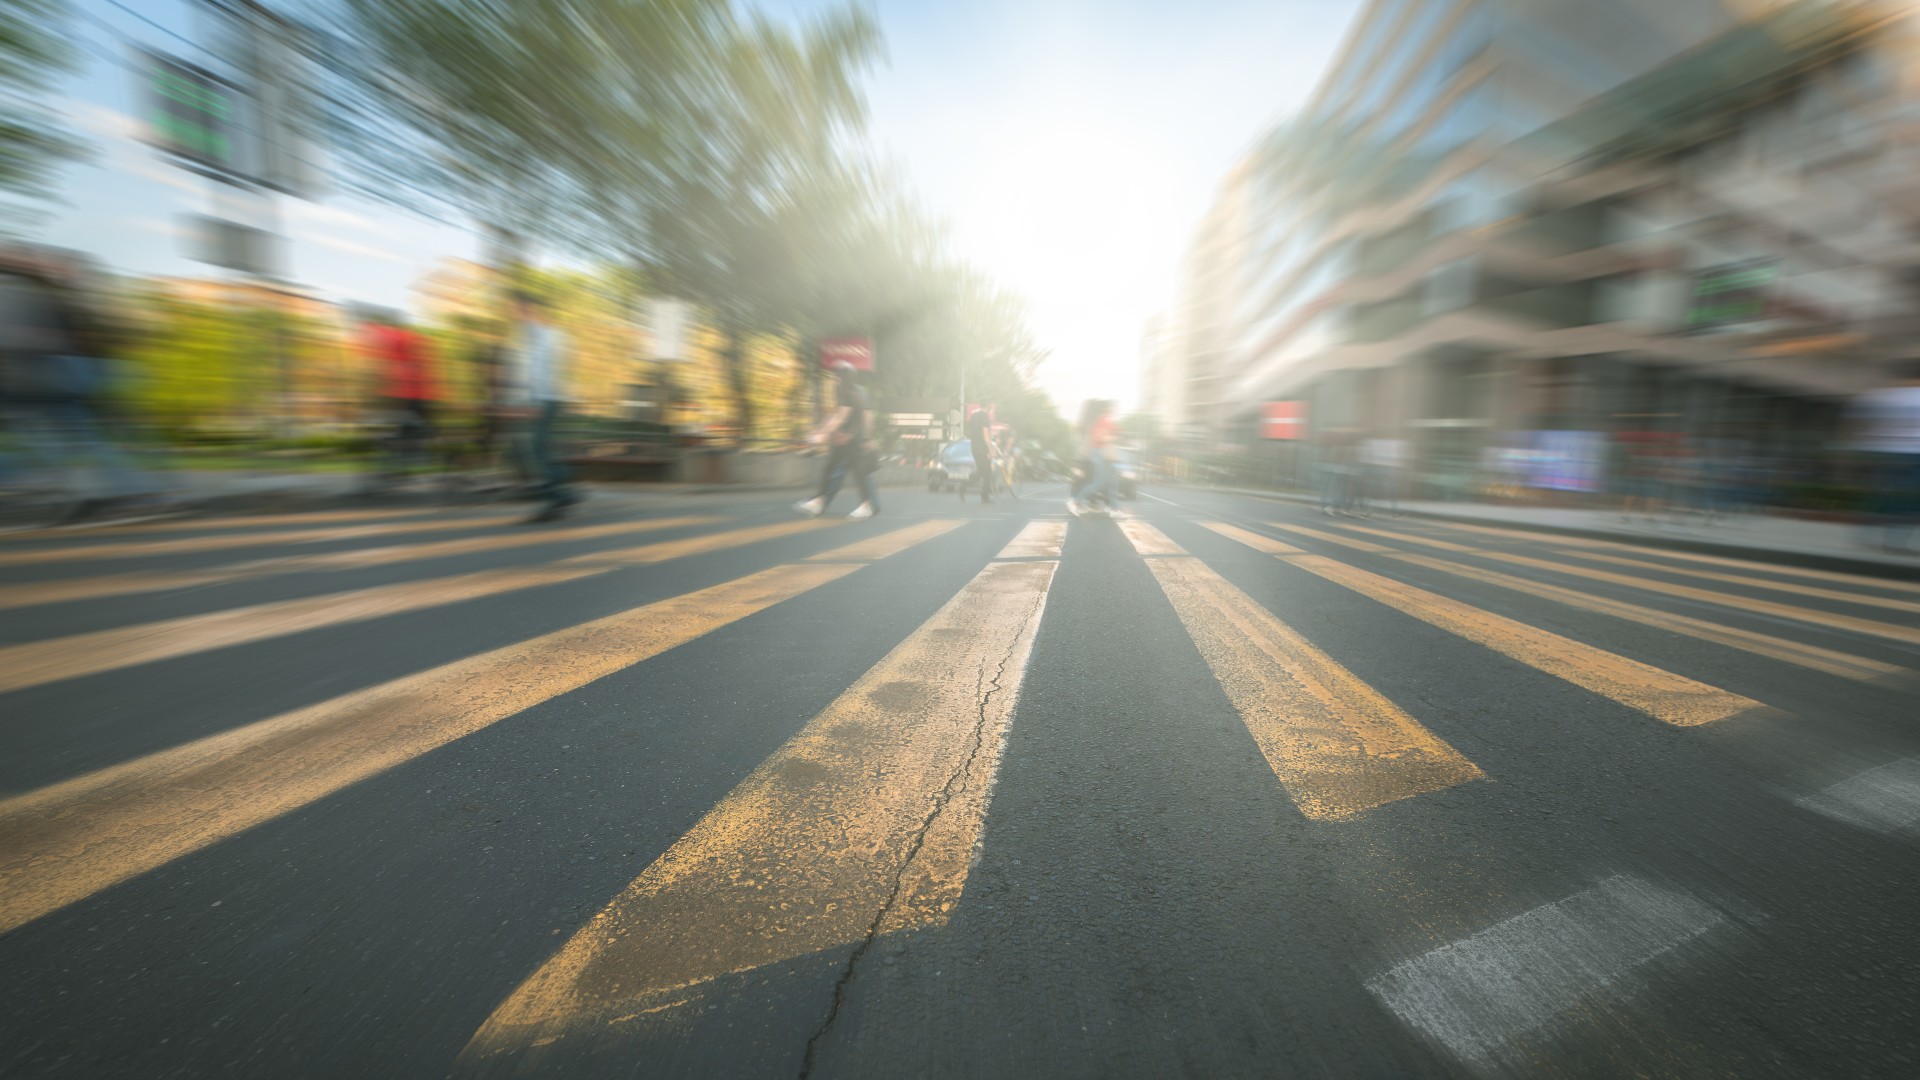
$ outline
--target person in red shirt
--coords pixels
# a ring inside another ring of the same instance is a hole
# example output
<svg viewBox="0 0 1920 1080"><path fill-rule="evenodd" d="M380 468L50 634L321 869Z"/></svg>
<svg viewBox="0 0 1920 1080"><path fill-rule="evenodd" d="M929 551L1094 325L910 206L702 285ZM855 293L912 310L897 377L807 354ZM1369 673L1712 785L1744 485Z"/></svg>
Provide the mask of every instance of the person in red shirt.
<svg viewBox="0 0 1920 1080"><path fill-rule="evenodd" d="M363 344L377 364L384 407L392 419L392 431L383 441L382 452L372 483L377 486L393 483L406 475L416 462L429 457L435 436L435 405L438 395L432 369L430 348L424 336L406 324L404 315L393 311L381 311L370 316L363 332Z"/></svg>

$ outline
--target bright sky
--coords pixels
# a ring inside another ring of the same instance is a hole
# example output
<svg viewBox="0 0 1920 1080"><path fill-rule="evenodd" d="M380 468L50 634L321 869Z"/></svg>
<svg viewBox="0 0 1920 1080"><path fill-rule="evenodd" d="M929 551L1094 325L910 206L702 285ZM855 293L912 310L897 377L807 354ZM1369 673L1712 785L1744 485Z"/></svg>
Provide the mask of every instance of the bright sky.
<svg viewBox="0 0 1920 1080"><path fill-rule="evenodd" d="M1143 322L1170 302L1181 255L1221 176L1267 124L1301 104L1329 61L1361 0L879 0L876 6L890 58L868 83L874 134L882 155L902 166L929 211L948 222L955 251L1029 299L1034 333L1051 354L1040 381L1068 413L1085 396L1137 400L1139 343ZM74 0L87 63L65 88L68 116L99 148L94 164L70 168L61 189L66 202L42 230L49 241L86 250L129 272L194 275L210 272L182 257L181 215L209 210L209 184L162 163L138 141L129 41L197 58L187 40L206 41L208 32L186 0ZM471 231L408 218L379 206L331 195L317 204L282 199L282 224L292 239L292 278L334 298L397 305L408 303L410 285L442 255L474 256L478 245ZM792 14L822 10L834 0L759 0L770 12Z"/></svg>

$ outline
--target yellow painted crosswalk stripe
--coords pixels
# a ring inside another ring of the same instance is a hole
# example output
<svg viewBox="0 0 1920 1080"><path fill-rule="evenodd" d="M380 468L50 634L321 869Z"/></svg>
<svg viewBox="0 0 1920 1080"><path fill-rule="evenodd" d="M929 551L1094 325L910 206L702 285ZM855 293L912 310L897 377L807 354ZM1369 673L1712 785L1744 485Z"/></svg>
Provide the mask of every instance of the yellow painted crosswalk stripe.
<svg viewBox="0 0 1920 1080"><path fill-rule="evenodd" d="M1915 676L1910 669L1804 643L1581 592L1454 561L1440 559L1322 533L1322 539L1345 546L1387 554L1397 560L1582 609L1685 635L1857 681L1907 682ZM1482 550L1421 536L1395 533L1344 524L1341 528L1478 556Z"/></svg>
<svg viewBox="0 0 1920 1080"><path fill-rule="evenodd" d="M1186 555L1185 551L1158 529L1140 519L1123 519L1118 523L1120 531L1127 538L1138 554L1146 556Z"/></svg>
<svg viewBox="0 0 1920 1080"><path fill-rule="evenodd" d="M1560 552L1563 556L1664 573L1701 580L1721 582L1845 603L1882 608L1920 614L1920 603L1864 593L1830 589L1781 580L1668 565L1656 562L1583 549L1575 551Z"/></svg>
<svg viewBox="0 0 1920 1080"><path fill-rule="evenodd" d="M303 806L551 699L859 570L860 562L803 562L784 565L477 655L0 801L0 933Z"/></svg>
<svg viewBox="0 0 1920 1080"><path fill-rule="evenodd" d="M1000 554L1000 558L1060 558L1067 531L1067 521L1043 520L1029 521Z"/></svg>
<svg viewBox="0 0 1920 1080"><path fill-rule="evenodd" d="M246 534L133 541L121 543L75 545L0 552L0 565L42 564L120 558L141 558L249 547L267 547L286 544L333 542L421 532L479 528L501 525L509 519L497 514L462 518L441 518L427 521L331 527L262 534Z"/></svg>
<svg viewBox="0 0 1920 1080"><path fill-rule="evenodd" d="M1920 644L1920 629L1869 619L1639 577L1569 563L1491 550L1469 549L1475 555L1488 559L1627 587L1780 618L1912 644ZM1281 528L1304 535L1327 538L1328 534L1298 526L1276 525ZM1375 545L1380 552L1392 550Z"/></svg>
<svg viewBox="0 0 1920 1080"><path fill-rule="evenodd" d="M1757 571L1803 579L1824 581L1886 591L1920 594L1920 583L1803 567L1791 567L1773 563L1664 548L1654 553L1627 543L1554 533L1543 533L1451 522L1428 522L1445 530L1546 544L1656 555L1660 558L1751 571Z"/></svg>
<svg viewBox="0 0 1920 1080"><path fill-rule="evenodd" d="M0 586L0 609L192 588L297 572L357 569L456 556L585 540L632 533L716 524L726 519L710 515L683 516L587 525L551 530L530 530L409 545L392 545L335 552L273 557L202 570L131 573Z"/></svg>
<svg viewBox="0 0 1920 1080"><path fill-rule="evenodd" d="M1304 815L1315 820L1342 821L1389 803L1485 777L1477 766L1405 712L1151 525L1135 520L1125 532L1148 564L1181 621L1283 787Z"/></svg>
<svg viewBox="0 0 1920 1080"><path fill-rule="evenodd" d="M571 1033L669 1008L717 977L946 921L961 896L982 826L1002 750L1057 562L993 561L952 599L746 778L497 1008L471 1040L470 1056L541 1046Z"/></svg>
<svg viewBox="0 0 1920 1080"><path fill-rule="evenodd" d="M1320 555L1282 556L1292 564L1440 628L1676 727L1702 725L1763 707L1752 699L1408 585ZM1275 525L1302 535L1321 537L1328 535L1305 527Z"/></svg>
<svg viewBox="0 0 1920 1080"><path fill-rule="evenodd" d="M241 644L570 581L630 566L719 551L837 524L816 520L746 528L566 560L545 567L492 570L262 604L44 640L0 648L0 693Z"/></svg>
<svg viewBox="0 0 1920 1080"><path fill-rule="evenodd" d="M367 522L424 516L433 511L418 509L352 509L331 511L308 511L279 514L201 517L94 527L59 527L20 531L0 536L0 545L88 536L102 536L112 538L161 532L214 531L229 529L267 529L298 525L312 525L353 521Z"/></svg>
<svg viewBox="0 0 1920 1080"><path fill-rule="evenodd" d="M808 561L868 561L883 557L895 550L903 543L918 543L939 537L960 527L964 521L949 519L935 519L925 521L808 557Z"/></svg>

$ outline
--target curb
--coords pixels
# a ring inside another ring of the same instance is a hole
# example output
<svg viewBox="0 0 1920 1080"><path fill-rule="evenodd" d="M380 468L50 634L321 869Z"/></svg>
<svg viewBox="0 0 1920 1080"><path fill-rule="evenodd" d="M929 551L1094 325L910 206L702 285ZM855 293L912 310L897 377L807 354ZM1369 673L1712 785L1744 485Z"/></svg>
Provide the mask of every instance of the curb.
<svg viewBox="0 0 1920 1080"><path fill-rule="evenodd" d="M1789 566L1904 581L1920 581L1920 562L1901 563L1861 557L1734 544L1702 538L1657 534L1628 534L1600 529L1522 521L1495 521L1429 510L1406 509L1401 513L1404 517L1501 528L1606 541L1625 545L1659 548ZM1315 496L1247 489L1214 488L1205 490L1295 504L1317 504Z"/></svg>

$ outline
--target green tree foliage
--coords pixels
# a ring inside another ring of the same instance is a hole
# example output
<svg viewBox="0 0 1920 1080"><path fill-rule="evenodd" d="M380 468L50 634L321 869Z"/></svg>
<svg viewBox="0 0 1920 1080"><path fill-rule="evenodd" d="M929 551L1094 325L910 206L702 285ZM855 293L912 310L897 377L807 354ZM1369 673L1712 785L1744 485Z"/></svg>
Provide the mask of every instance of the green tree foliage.
<svg viewBox="0 0 1920 1080"><path fill-rule="evenodd" d="M37 200L47 195L46 181L53 166L80 153L81 145L58 128L44 104L51 79L70 65L72 55L63 37L65 5L61 0L8 0L0 5L0 191L16 199ZM0 227L23 216L24 206L16 200L0 212Z"/></svg>
<svg viewBox="0 0 1920 1080"><path fill-rule="evenodd" d="M859 148L866 114L860 78L881 52L879 29L863 9L840 7L794 27L714 0L345 0L339 35L352 57L343 158L362 188L403 201L426 201L470 215L503 236L531 238L617 266L640 288L694 300L713 334L714 356L742 435L785 437L807 398L817 338L846 334L873 336L880 347L882 394L958 393L962 378L1009 401L1023 394L1041 355L1028 338L1017 302L943 254L944 238Z"/></svg>

